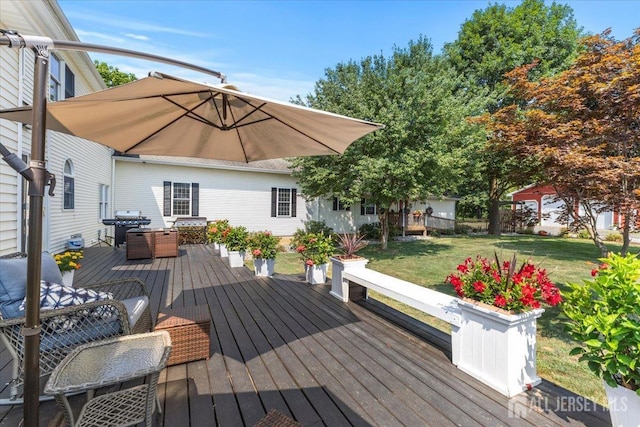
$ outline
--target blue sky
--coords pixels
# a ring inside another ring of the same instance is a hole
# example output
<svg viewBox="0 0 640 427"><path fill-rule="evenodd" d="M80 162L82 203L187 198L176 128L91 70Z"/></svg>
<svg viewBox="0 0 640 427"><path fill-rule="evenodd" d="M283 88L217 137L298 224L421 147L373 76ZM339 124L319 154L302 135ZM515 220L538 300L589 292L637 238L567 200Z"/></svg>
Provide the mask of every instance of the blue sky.
<svg viewBox="0 0 640 427"><path fill-rule="evenodd" d="M436 53L440 51L444 43L454 41L462 23L478 9L484 9L491 2L470 0L390 1L292 1L148 1L112 1L59 0L60 6L83 42L114 46L170 57L219 71L228 76L228 82L249 93L285 101L299 94L303 96L313 91L315 82L323 77L325 69L334 67L339 63L381 53L388 57L394 46L404 47L422 34L430 39ZM621 39L631 36L634 28L640 26L640 0L583 0L558 2L572 6L579 26L589 33L598 33L610 27L615 37ZM166 65L131 58L91 53L91 57L143 78L150 71L159 71L209 83L220 83L214 77ZM501 1L512 8L520 1Z"/></svg>

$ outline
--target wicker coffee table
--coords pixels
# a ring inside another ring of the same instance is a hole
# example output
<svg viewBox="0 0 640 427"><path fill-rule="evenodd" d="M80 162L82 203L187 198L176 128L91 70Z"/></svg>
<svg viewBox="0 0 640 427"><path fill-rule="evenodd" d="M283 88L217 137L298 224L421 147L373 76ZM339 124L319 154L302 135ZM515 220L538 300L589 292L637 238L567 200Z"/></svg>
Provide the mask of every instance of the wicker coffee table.
<svg viewBox="0 0 640 427"><path fill-rule="evenodd" d="M172 352L167 364L172 365L180 364L196 360L209 359L209 348L210 320L209 307L204 305L196 306L167 309L159 313L155 330L166 330L170 334L172 342Z"/></svg>

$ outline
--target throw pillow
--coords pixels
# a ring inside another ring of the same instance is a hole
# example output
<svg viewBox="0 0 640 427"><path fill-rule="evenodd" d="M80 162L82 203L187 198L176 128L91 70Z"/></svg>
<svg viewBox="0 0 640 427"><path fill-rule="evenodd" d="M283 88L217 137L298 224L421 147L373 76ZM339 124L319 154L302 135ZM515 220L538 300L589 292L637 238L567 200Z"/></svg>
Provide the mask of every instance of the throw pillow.
<svg viewBox="0 0 640 427"><path fill-rule="evenodd" d="M40 309L47 310L55 309L97 301L108 299L113 299L113 294L89 289L69 287L55 283L42 280L40 288ZM24 310L26 299L26 297L18 309Z"/></svg>
<svg viewBox="0 0 640 427"><path fill-rule="evenodd" d="M26 292L27 266L27 258L16 258L0 259L0 314L5 318L11 318L25 315L19 311L20 302L25 298ZM49 282L58 283L62 283L62 277L59 269L53 257L47 252L43 252L42 255L41 279Z"/></svg>

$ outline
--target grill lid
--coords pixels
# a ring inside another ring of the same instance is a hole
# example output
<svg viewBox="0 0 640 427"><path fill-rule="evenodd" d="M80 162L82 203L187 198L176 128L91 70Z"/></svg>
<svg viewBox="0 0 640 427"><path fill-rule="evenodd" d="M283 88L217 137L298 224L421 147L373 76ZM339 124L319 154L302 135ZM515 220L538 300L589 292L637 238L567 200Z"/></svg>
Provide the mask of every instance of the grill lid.
<svg viewBox="0 0 640 427"><path fill-rule="evenodd" d="M115 211L115 218L118 219L136 219L141 218L142 215L140 210L119 210Z"/></svg>

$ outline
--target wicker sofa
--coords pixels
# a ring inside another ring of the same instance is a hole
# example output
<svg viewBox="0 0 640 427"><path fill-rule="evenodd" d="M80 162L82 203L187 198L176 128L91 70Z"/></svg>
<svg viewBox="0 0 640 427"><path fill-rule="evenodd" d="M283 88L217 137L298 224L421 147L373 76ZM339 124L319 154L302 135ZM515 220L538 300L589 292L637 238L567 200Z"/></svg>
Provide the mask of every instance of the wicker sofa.
<svg viewBox="0 0 640 427"><path fill-rule="evenodd" d="M135 277L119 280L93 284L81 289L108 293L110 298L86 303L48 310L41 310L40 357L40 377L47 377L67 354L79 345L110 337L146 332L152 330L152 322L149 306L148 292L143 282ZM12 358L12 378L10 384L10 396L7 403L18 402L20 389L24 382L24 337L20 331L25 323L24 311L16 311L16 303L20 303L20 287L26 289L26 257L21 254L13 254L9 256L0 257L0 312L3 316L0 320L0 339L6 347ZM43 281L61 283L60 273L51 255L45 252L42 256L43 264L41 277Z"/></svg>

